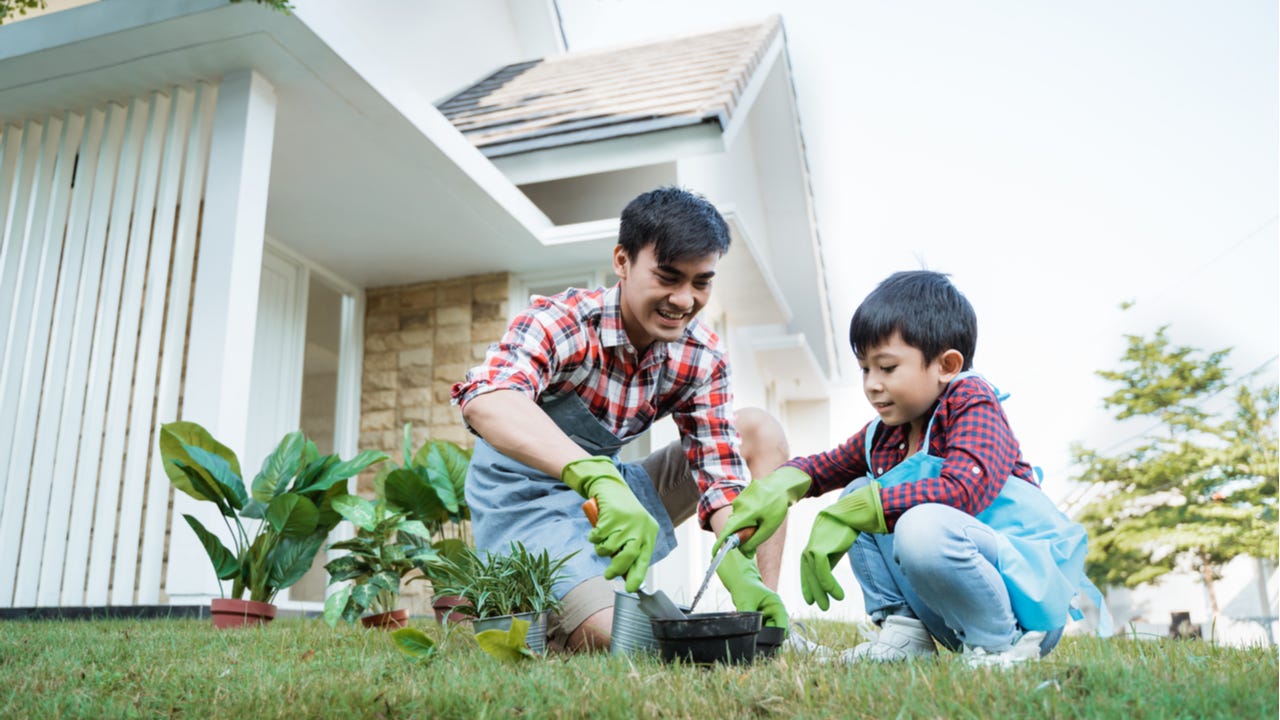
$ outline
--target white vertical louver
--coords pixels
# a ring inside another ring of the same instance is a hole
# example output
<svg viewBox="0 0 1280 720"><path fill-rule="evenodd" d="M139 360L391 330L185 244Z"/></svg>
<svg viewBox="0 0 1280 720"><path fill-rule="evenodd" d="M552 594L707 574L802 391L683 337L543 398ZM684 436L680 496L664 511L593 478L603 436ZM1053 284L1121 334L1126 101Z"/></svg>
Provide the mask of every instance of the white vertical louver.
<svg viewBox="0 0 1280 720"><path fill-rule="evenodd" d="M192 278L216 89L202 84L31 120L21 125L0 125L0 450L0 607L155 604L159 599L171 490L155 453L157 425L177 417L183 370Z"/></svg>

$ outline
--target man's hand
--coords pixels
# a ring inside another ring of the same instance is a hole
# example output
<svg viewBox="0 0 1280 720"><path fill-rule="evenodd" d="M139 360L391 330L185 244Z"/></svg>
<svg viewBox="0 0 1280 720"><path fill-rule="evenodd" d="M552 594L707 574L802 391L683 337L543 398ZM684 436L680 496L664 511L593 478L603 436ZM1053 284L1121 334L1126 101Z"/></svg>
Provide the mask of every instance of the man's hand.
<svg viewBox="0 0 1280 720"><path fill-rule="evenodd" d="M717 575L731 595L736 609L740 611L758 611L762 613L764 625L783 628L788 628L789 619L784 605L779 596L764 585L760 573L754 560L743 555L737 548L728 553L717 570Z"/></svg>
<svg viewBox="0 0 1280 720"><path fill-rule="evenodd" d="M803 472L794 468L784 466L764 477L753 481L732 502L732 513L723 527L712 550L713 555L728 536L744 528L756 527L755 533L741 544L739 548L748 558L752 556L756 548L770 537L780 526L784 520L789 506L805 495L811 485L811 478Z"/></svg>
<svg viewBox="0 0 1280 720"><path fill-rule="evenodd" d="M879 483L872 481L867 485L854 491L830 507L819 513L812 528L809 541L801 555L801 587L804 600L809 604L817 604L823 612L829 608L829 596L837 600L844 599L844 592L833 576L832 570L857 539L859 532L885 533L886 525L879 495Z"/></svg>
<svg viewBox="0 0 1280 720"><path fill-rule="evenodd" d="M582 496L594 499L598 506L599 515L595 527L588 536L598 555L611 556L612 560L604 573L606 580L625 575L625 584L627 592L637 592L644 580L657 539L658 523L645 509L632 492L611 460L603 457L591 457L574 461L565 466L561 476L563 481Z"/></svg>

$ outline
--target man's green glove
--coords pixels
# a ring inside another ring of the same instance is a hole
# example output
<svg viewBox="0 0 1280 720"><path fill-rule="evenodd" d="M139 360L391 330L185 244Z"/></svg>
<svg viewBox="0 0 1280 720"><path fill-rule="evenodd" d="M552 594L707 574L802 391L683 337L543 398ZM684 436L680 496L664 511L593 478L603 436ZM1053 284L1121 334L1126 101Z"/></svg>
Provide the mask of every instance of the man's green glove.
<svg viewBox="0 0 1280 720"><path fill-rule="evenodd" d="M639 502L611 460L603 457L591 457L570 462L562 471L562 481L581 495L597 502L599 515L595 527L588 536L598 555L613 557L604 574L606 580L625 575L625 584L627 592L637 592L644 580L657 539L658 523Z"/></svg>
<svg viewBox="0 0 1280 720"><path fill-rule="evenodd" d="M764 585L755 560L742 554L737 548L726 555L717 570L717 575L731 595L736 609L740 611L758 611L762 613L764 625L787 628L789 620L785 607L780 597Z"/></svg>
<svg viewBox="0 0 1280 720"><path fill-rule="evenodd" d="M801 555L801 587L804 600L811 605L815 603L825 612L829 607L829 596L838 600L844 599L844 592L833 576L832 570L857 539L859 532L885 533L887 529L879 495L880 484L872 480L868 485L855 490L828 508L818 513L807 544Z"/></svg>
<svg viewBox="0 0 1280 720"><path fill-rule="evenodd" d="M764 477L753 481L732 502L732 512L711 551L716 552L728 536L744 528L756 527L755 533L738 547L746 556L751 557L758 546L769 538L780 526L785 518L789 506L805 495L811 485L811 478L800 470L784 466Z"/></svg>

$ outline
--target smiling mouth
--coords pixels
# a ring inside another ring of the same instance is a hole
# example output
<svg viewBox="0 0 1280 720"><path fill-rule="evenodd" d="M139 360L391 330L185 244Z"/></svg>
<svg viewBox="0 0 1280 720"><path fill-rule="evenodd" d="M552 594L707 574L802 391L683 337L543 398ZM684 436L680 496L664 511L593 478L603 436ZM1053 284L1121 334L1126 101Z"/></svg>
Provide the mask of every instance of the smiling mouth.
<svg viewBox="0 0 1280 720"><path fill-rule="evenodd" d="M687 315L687 313L675 313L659 309L657 312L660 316L666 319L676 321L683 320Z"/></svg>

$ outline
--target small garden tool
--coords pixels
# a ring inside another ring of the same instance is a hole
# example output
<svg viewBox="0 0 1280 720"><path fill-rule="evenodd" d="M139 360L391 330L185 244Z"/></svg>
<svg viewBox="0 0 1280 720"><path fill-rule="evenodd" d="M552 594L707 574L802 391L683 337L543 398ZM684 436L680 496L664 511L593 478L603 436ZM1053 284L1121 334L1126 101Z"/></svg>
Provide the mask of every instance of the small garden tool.
<svg viewBox="0 0 1280 720"><path fill-rule="evenodd" d="M635 592L639 600L639 606L642 611L651 618L664 619L686 619L686 614L661 590L650 592L642 586ZM597 524L599 512L599 507L597 502L593 497L582 503L582 510L593 527Z"/></svg>
<svg viewBox="0 0 1280 720"><path fill-rule="evenodd" d="M742 529L727 538L713 559L705 576L689 608L690 614L706 590L712 577L728 553L739 546L741 542L752 536L755 531L755 526Z"/></svg>

